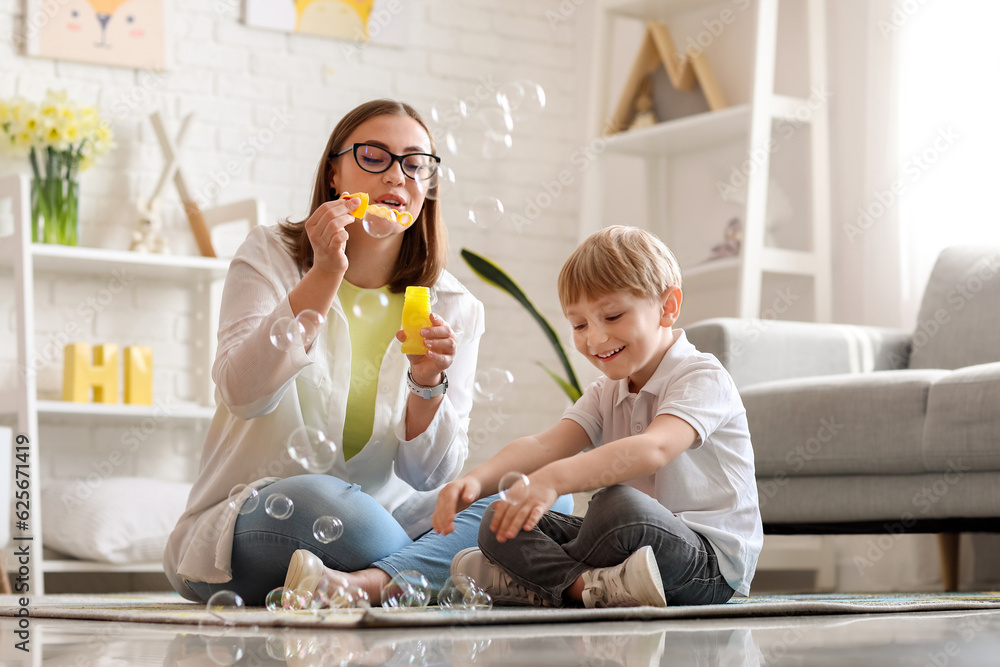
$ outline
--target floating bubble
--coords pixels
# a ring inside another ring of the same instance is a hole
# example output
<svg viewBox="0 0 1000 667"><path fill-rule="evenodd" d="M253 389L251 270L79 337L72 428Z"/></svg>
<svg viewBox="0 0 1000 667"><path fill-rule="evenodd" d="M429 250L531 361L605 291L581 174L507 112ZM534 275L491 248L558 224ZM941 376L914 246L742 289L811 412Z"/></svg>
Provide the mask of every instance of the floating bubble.
<svg viewBox="0 0 1000 667"><path fill-rule="evenodd" d="M325 321L325 317L319 313L309 309L300 312L289 324L289 330L287 336L297 343L301 343L305 347L310 347L317 337Z"/></svg>
<svg viewBox="0 0 1000 667"><path fill-rule="evenodd" d="M362 223L365 230L369 235L375 238L386 238L402 228L399 222L386 218L380 216L370 212L366 212L362 219Z"/></svg>
<svg viewBox="0 0 1000 667"><path fill-rule="evenodd" d="M511 134L507 133L498 133L488 132L484 135L481 147L481 154L484 159L492 159L500 157L513 147L513 138Z"/></svg>
<svg viewBox="0 0 1000 667"><path fill-rule="evenodd" d="M268 611L275 612L283 609L283 599L286 589L282 587L274 588L265 596L265 606Z"/></svg>
<svg viewBox="0 0 1000 667"><path fill-rule="evenodd" d="M230 625L233 620L219 616L219 613L225 611L241 611L245 609L245 605L240 595L230 590L221 590L213 594L208 600L206 604L206 611L223 619L225 624Z"/></svg>
<svg viewBox="0 0 1000 667"><path fill-rule="evenodd" d="M293 321L291 317L282 317L274 322L270 330L270 340L273 346L280 351L287 351L292 348L295 343L294 329L292 329Z"/></svg>
<svg viewBox="0 0 1000 667"><path fill-rule="evenodd" d="M311 607L314 592L302 589L285 589L282 598L282 608L285 610L294 611L305 610Z"/></svg>
<svg viewBox="0 0 1000 667"><path fill-rule="evenodd" d="M438 605L442 608L455 611L463 611L469 609L469 603L478 589L474 581L465 574L455 574L446 579L439 592L437 598Z"/></svg>
<svg viewBox="0 0 1000 667"><path fill-rule="evenodd" d="M537 83L527 80L510 82L499 87L496 97L497 101L501 108L505 109L516 119L524 119L540 114L546 105L546 95L544 89Z"/></svg>
<svg viewBox="0 0 1000 667"><path fill-rule="evenodd" d="M336 588L329 600L329 607L335 609L369 609L371 605L368 594L361 587L354 585L344 585Z"/></svg>
<svg viewBox="0 0 1000 667"><path fill-rule="evenodd" d="M389 297L383 292L376 290L362 290L355 299L351 307L353 313L357 318L370 319L380 319L384 316L389 305Z"/></svg>
<svg viewBox="0 0 1000 667"><path fill-rule="evenodd" d="M436 170L435 174L428 179L417 179L418 188L424 193L426 198L432 200L439 200L449 195L454 189L456 185L456 179L454 171L449 167L442 165Z"/></svg>
<svg viewBox="0 0 1000 667"><path fill-rule="evenodd" d="M381 593L381 604L384 609L421 609L426 607L430 598L430 586L426 578L419 572L412 570L406 570L396 575L383 589Z"/></svg>
<svg viewBox="0 0 1000 667"><path fill-rule="evenodd" d="M430 111L431 119L435 124L443 126L450 126L468 117L468 107L464 100L457 98L450 98L436 101L432 106Z"/></svg>
<svg viewBox="0 0 1000 667"><path fill-rule="evenodd" d="M347 585L346 579L342 577L335 577L325 573L320 579L312 593L311 607L314 609L328 608L332 606L332 600L336 598L337 591Z"/></svg>
<svg viewBox="0 0 1000 667"><path fill-rule="evenodd" d="M512 388L514 379L510 371L498 368L487 368L477 371L473 387L476 400L486 402L502 401Z"/></svg>
<svg viewBox="0 0 1000 667"><path fill-rule="evenodd" d="M467 603L469 610L474 611L481 611L493 609L493 600L489 593L480 588L476 587Z"/></svg>
<svg viewBox="0 0 1000 667"><path fill-rule="evenodd" d="M336 540L342 536L344 528L343 523L339 518L331 516L321 516L313 523L313 533L315 538L320 542L326 544Z"/></svg>
<svg viewBox="0 0 1000 667"><path fill-rule="evenodd" d="M238 498L248 486L245 484L237 484L229 493L229 503L231 507L238 508L239 514L244 515L252 513L257 508L259 501L259 492L254 488L250 488L250 495L240 504Z"/></svg>
<svg viewBox="0 0 1000 667"><path fill-rule="evenodd" d="M333 466L336 460L336 444L327 438L321 430L306 425L295 428L290 435L286 444L287 451L290 457L301 465L309 472L318 474L328 472Z"/></svg>
<svg viewBox="0 0 1000 667"><path fill-rule="evenodd" d="M478 227L485 229L491 228L497 225L500 221L504 213L504 207L502 202L497 198L490 196L483 196L477 198L472 204L468 212L468 220Z"/></svg>
<svg viewBox="0 0 1000 667"><path fill-rule="evenodd" d="M507 473L501 477L498 487L499 497L504 501L514 505L521 503L527 498L530 482L527 476L519 472L512 472Z"/></svg>
<svg viewBox="0 0 1000 667"><path fill-rule="evenodd" d="M488 159L499 157L512 147L513 143L512 133L514 128L514 118L506 109L499 107L485 108L477 114L473 126L477 128L479 139L479 152L482 157Z"/></svg>
<svg viewBox="0 0 1000 667"><path fill-rule="evenodd" d="M265 504L265 510L268 515L275 519L282 520L289 518L292 514L294 510L294 504L292 500L283 494L279 493L273 493L267 497Z"/></svg>

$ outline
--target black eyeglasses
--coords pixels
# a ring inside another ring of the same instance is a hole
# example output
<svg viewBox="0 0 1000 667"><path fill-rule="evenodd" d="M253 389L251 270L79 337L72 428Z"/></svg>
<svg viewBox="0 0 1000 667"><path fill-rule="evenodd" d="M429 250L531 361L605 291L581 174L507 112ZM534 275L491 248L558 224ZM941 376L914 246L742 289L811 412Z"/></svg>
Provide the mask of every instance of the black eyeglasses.
<svg viewBox="0 0 1000 667"><path fill-rule="evenodd" d="M356 162L360 168L369 173L382 173L390 169L393 163L398 161L405 176L415 180L428 181L437 171L441 158L435 155L427 153L412 153L404 155L396 155L378 146L364 143L355 143L350 147L331 155L332 159L352 151Z"/></svg>

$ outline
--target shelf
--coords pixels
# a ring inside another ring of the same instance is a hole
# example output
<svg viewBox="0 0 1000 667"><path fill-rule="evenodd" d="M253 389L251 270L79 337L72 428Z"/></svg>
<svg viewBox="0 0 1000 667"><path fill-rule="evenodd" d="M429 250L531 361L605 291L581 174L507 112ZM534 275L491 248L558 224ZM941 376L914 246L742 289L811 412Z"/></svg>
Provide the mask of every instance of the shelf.
<svg viewBox="0 0 1000 667"><path fill-rule="evenodd" d="M751 105L743 104L712 112L701 113L636 130L619 133L608 137L606 148L608 152L649 157L661 157L665 155L684 153L748 138L751 115ZM772 97L771 118L802 122L796 116L797 111L807 104L807 100L786 96L777 96Z"/></svg>
<svg viewBox="0 0 1000 667"><path fill-rule="evenodd" d="M704 7L710 7L717 4L729 7L732 3L721 0L604 0L602 9L611 14L643 20L653 18L664 20L668 17L680 14Z"/></svg>
<svg viewBox="0 0 1000 667"><path fill-rule="evenodd" d="M682 269L681 274L684 287L710 288L719 286L732 285L742 267L743 257L729 257L721 259L705 261ZM815 276L818 264L814 253L769 247L762 248L761 263L763 273L793 275Z"/></svg>
<svg viewBox="0 0 1000 667"><path fill-rule="evenodd" d="M47 572L75 572L98 573L163 573L163 566L161 562L117 564L113 564L91 561L67 559L63 560L48 560L42 560L42 571Z"/></svg>
<svg viewBox="0 0 1000 667"><path fill-rule="evenodd" d="M86 403L53 400L40 400L35 403L39 417L81 419L94 417L124 422L153 418L159 421L166 420L199 421L212 420L217 409L213 406L203 406L187 404L164 404L144 405ZM0 405L0 414L14 414L17 410L15 401ZM1 395L13 396L13 392L5 392Z"/></svg>
<svg viewBox="0 0 1000 667"><path fill-rule="evenodd" d="M35 270L57 273L84 273L107 272L117 269L135 277L180 280L192 282L225 278L229 264L228 259L175 255L163 255L126 251L32 243L31 250ZM12 254L15 250L13 236L0 238L0 264L10 267L13 263Z"/></svg>

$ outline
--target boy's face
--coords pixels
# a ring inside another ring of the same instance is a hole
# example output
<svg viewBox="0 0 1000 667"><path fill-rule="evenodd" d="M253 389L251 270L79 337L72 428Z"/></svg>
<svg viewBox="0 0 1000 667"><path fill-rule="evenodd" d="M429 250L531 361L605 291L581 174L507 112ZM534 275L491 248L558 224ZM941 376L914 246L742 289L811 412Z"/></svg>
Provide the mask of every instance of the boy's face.
<svg viewBox="0 0 1000 667"><path fill-rule="evenodd" d="M609 378L614 380L629 379L630 391L637 392L651 377L672 339L671 327L678 317L681 300L680 288L670 287L659 300L652 300L626 292L616 292L590 300L584 299L565 308L564 312L572 327L575 347Z"/></svg>

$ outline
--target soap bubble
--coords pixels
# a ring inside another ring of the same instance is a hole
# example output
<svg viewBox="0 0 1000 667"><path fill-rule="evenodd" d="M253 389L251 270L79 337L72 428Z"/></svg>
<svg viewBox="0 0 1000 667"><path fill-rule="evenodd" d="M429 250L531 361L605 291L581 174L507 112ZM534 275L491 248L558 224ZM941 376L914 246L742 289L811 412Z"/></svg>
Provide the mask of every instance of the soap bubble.
<svg viewBox="0 0 1000 667"><path fill-rule="evenodd" d="M396 575L383 589L381 593L381 599L382 607L386 609L421 609L426 607L430 598L430 586L426 578L419 572L412 570L406 570Z"/></svg>
<svg viewBox="0 0 1000 667"><path fill-rule="evenodd" d="M472 204L468 212L468 220L480 228L487 229L492 227L498 224L504 213L504 207L501 201L495 197L487 196L483 196L477 198Z"/></svg>
<svg viewBox="0 0 1000 667"><path fill-rule="evenodd" d="M232 620L219 616L219 612L228 611L241 611L245 609L245 605L240 595L230 590L221 590L213 594L208 600L206 604L206 611L222 619L226 625L232 624Z"/></svg>
<svg viewBox="0 0 1000 667"><path fill-rule="evenodd" d="M500 87L496 95L497 101L501 107L505 109L516 119L523 119L540 114L546 105L546 95L543 88L533 81L524 80L511 82Z"/></svg>
<svg viewBox="0 0 1000 667"><path fill-rule="evenodd" d="M493 606L493 600L489 593L480 588L476 587L467 603L469 610L474 611L490 610Z"/></svg>
<svg viewBox="0 0 1000 667"><path fill-rule="evenodd" d="M443 608L455 611L463 611L469 609L469 603L478 589L474 581L466 575L460 573L451 576L445 581L437 596L438 605Z"/></svg>
<svg viewBox="0 0 1000 667"><path fill-rule="evenodd" d="M374 238L385 238L393 234L397 229L401 229L400 225L397 221L379 216L369 211L367 211L363 217L362 222L365 231Z"/></svg>
<svg viewBox="0 0 1000 667"><path fill-rule="evenodd" d="M295 428L290 435L286 444L287 451L290 457L309 472L318 474L328 472L333 466L336 460L336 444L327 438L321 430L306 425Z"/></svg>
<svg viewBox="0 0 1000 667"><path fill-rule="evenodd" d="M270 331L270 341L275 348L280 351L288 351L295 343L295 338L292 318L288 317L281 317L272 324Z"/></svg>
<svg viewBox="0 0 1000 667"><path fill-rule="evenodd" d="M313 600L313 592L305 589L285 589L282 598L282 608L286 610L293 611L305 610L310 608Z"/></svg>
<svg viewBox="0 0 1000 667"><path fill-rule="evenodd" d="M284 587L279 587L271 590L265 597L265 606L268 611L275 612L283 609L283 600L286 590Z"/></svg>
<svg viewBox="0 0 1000 667"><path fill-rule="evenodd" d="M297 343L301 343L305 347L310 347L317 337L325 321L325 317L321 314L315 311L309 309L305 309L298 314L288 325L288 333L286 337L290 338Z"/></svg>
<svg viewBox="0 0 1000 667"><path fill-rule="evenodd" d="M431 119L435 124L443 126L450 126L468 117L468 107L464 100L457 98L450 98L436 101L432 106L430 112Z"/></svg>
<svg viewBox="0 0 1000 667"><path fill-rule="evenodd" d="M313 523L313 536L320 542L326 544L336 540L342 536L344 528L341 519L331 516L321 516Z"/></svg>
<svg viewBox="0 0 1000 667"><path fill-rule="evenodd" d="M521 473L511 471L502 476L498 485L498 489L501 500L511 504L516 505L524 501L527 497L530 483L528 477Z"/></svg>
<svg viewBox="0 0 1000 667"><path fill-rule="evenodd" d="M314 609L328 608L333 606L333 602L337 597L338 591L347 586L347 580L343 577L324 574L320 579L313 592L313 596L311 602L311 607Z"/></svg>
<svg viewBox="0 0 1000 667"><path fill-rule="evenodd" d="M369 609L371 606L370 599L366 591L360 587L355 585L343 585L336 588L329 600L329 607L335 609Z"/></svg>
<svg viewBox="0 0 1000 667"><path fill-rule="evenodd" d="M488 159L499 157L512 147L513 143L512 133L514 128L514 117L503 108L497 107L485 108L476 115L474 126L479 130L479 151L482 157Z"/></svg>
<svg viewBox="0 0 1000 667"><path fill-rule="evenodd" d="M229 503L232 508L238 508L239 515L244 515L252 513L257 507L259 502L259 494L256 488L250 488L250 495L239 505L238 496L247 488L247 484L237 484L229 493Z"/></svg>
<svg viewBox="0 0 1000 667"><path fill-rule="evenodd" d="M279 493L271 493L265 502L265 510L268 515L275 519L282 520L289 518L292 514L294 510L294 504L292 500L283 494Z"/></svg>
<svg viewBox="0 0 1000 667"><path fill-rule="evenodd" d="M454 171L449 167L440 165L433 175L427 179L416 179L418 187L424 193L426 198L432 200L439 200L449 195L454 189L456 185L456 177Z"/></svg>
<svg viewBox="0 0 1000 667"><path fill-rule="evenodd" d="M215 664L225 666L236 664L241 661L244 656L245 648L245 641L242 636L216 636L205 638L206 652L207 657Z"/></svg>
<svg viewBox="0 0 1000 667"><path fill-rule="evenodd" d="M385 310L389 305L389 297L383 292L376 290L362 290L357 296L352 306L352 311L356 318L370 319L373 320L382 318L385 314Z"/></svg>
<svg viewBox="0 0 1000 667"><path fill-rule="evenodd" d="M508 370L497 368L487 368L477 371L474 382L474 394L477 401L488 402L498 402L503 400L513 386L513 374Z"/></svg>

